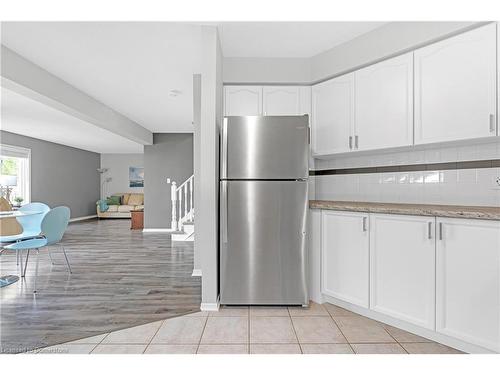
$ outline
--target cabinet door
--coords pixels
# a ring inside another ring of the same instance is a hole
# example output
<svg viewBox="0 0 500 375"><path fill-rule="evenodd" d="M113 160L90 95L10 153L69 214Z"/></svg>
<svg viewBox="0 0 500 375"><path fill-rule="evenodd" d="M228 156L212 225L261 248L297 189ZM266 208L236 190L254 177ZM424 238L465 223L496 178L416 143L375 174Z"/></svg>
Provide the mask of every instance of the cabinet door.
<svg viewBox="0 0 500 375"><path fill-rule="evenodd" d="M322 211L322 293L345 301L354 304L368 308L369 286L368 274L369 270L369 249L368 214L353 213L345 212Z"/></svg>
<svg viewBox="0 0 500 375"><path fill-rule="evenodd" d="M300 94L299 87L287 86L269 86L263 88L263 113L265 116L280 115L300 115Z"/></svg>
<svg viewBox="0 0 500 375"><path fill-rule="evenodd" d="M434 44L415 51L415 144L421 144L492 136L496 134L496 24L491 24Z"/></svg>
<svg viewBox="0 0 500 375"><path fill-rule="evenodd" d="M370 241L370 308L381 313L430 329L435 329L435 241L434 230L435 218L414 216L373 214L369 217L371 222Z"/></svg>
<svg viewBox="0 0 500 375"><path fill-rule="evenodd" d="M354 75L351 73L316 85L312 87L312 117L311 121L313 154L318 155L323 155L350 151L350 144L349 139L352 135L352 131L354 118Z"/></svg>
<svg viewBox="0 0 500 375"><path fill-rule="evenodd" d="M262 87L258 86L225 86L225 116L258 116L262 114Z"/></svg>
<svg viewBox="0 0 500 375"><path fill-rule="evenodd" d="M355 149L366 150L413 145L413 52L404 55L381 62L355 72L355 102L356 112L355 121L355 140L354 145Z"/></svg>
<svg viewBox="0 0 500 375"><path fill-rule="evenodd" d="M495 351L500 351L500 221L454 219L438 218L437 262L436 266L437 278L437 296L436 300L437 308L436 331Z"/></svg>

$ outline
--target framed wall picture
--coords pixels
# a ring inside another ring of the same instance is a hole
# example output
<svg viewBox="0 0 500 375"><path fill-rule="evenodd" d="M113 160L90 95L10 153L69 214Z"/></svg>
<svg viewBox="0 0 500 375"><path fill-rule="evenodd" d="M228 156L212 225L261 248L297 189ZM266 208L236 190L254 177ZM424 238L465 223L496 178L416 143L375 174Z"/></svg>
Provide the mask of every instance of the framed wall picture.
<svg viewBox="0 0 500 375"><path fill-rule="evenodd" d="M144 187L144 168L142 167L129 167L129 187L134 188L140 188Z"/></svg>

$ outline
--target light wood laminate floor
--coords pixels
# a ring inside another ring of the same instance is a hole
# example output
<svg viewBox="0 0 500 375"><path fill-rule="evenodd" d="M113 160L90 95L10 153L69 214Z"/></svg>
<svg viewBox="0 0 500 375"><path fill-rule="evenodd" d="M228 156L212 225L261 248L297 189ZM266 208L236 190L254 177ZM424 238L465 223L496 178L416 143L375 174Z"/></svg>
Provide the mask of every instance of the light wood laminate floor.
<svg viewBox="0 0 500 375"><path fill-rule="evenodd" d="M69 276L61 249L54 247L51 251L55 264L51 264L46 248L41 250L37 294L32 293L35 264L35 255L31 254L25 280L0 289L0 351L4 353L22 352L97 335L146 323L154 322L175 316L198 311L200 302L200 278L191 276L193 265L193 242L171 242L170 235L163 233L145 233L130 230L130 220L110 220L92 221L70 224L63 240L74 273ZM0 258L0 274L19 274L15 253L5 251Z"/></svg>

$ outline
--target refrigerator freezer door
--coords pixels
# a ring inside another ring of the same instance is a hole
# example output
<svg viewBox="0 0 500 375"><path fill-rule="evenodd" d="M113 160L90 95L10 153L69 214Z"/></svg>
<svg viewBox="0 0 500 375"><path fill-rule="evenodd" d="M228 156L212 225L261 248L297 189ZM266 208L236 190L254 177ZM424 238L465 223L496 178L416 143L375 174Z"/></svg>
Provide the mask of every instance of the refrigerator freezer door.
<svg viewBox="0 0 500 375"><path fill-rule="evenodd" d="M308 187L307 181L221 181L221 218L220 289L221 295L220 302L224 304L303 305L308 303L306 276L306 217L308 209L307 193Z"/></svg>
<svg viewBox="0 0 500 375"><path fill-rule="evenodd" d="M262 117L258 116L230 117L225 117L222 132L221 179L299 179L308 178L309 137L308 115L302 116L270 116Z"/></svg>

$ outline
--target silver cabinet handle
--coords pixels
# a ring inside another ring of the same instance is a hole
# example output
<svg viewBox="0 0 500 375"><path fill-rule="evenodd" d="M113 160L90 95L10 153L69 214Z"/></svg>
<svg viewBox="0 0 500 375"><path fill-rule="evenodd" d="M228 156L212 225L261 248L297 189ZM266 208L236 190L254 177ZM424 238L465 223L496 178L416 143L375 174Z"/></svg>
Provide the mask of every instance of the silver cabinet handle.
<svg viewBox="0 0 500 375"><path fill-rule="evenodd" d="M362 222L362 228L363 232L366 232L367 230L367 217L363 217Z"/></svg>
<svg viewBox="0 0 500 375"><path fill-rule="evenodd" d="M352 136L349 136L349 149L352 149Z"/></svg>
<svg viewBox="0 0 500 375"><path fill-rule="evenodd" d="M441 221L439 224L439 240L443 240L443 224Z"/></svg>
<svg viewBox="0 0 500 375"><path fill-rule="evenodd" d="M356 135L355 138L355 148L358 149L358 135Z"/></svg>
<svg viewBox="0 0 500 375"><path fill-rule="evenodd" d="M490 132L495 132L496 128L495 120L495 116L494 114L490 114L489 119L489 128Z"/></svg>
<svg viewBox="0 0 500 375"><path fill-rule="evenodd" d="M428 239L432 239L432 222L428 222Z"/></svg>

